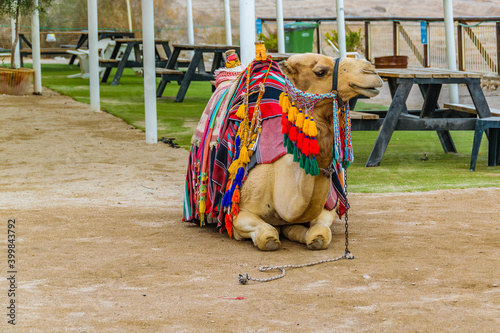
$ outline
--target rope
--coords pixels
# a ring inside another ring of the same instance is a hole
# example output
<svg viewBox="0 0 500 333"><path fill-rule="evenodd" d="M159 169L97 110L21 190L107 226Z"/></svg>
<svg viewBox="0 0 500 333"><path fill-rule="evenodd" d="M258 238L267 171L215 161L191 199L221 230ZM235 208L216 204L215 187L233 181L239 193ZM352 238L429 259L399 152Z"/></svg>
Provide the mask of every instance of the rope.
<svg viewBox="0 0 500 333"><path fill-rule="evenodd" d="M263 266L259 267L259 271L263 272L273 270L280 270L282 273L273 277L261 279L251 277L247 274L239 274L238 279L241 284L245 285L250 281L263 282L267 282L279 279L285 276L286 273L285 268L298 268L316 265L319 264L336 261L343 259L352 259L355 257L349 252L347 252L342 255L338 257L334 258L326 259L304 264L294 265L269 266Z"/></svg>

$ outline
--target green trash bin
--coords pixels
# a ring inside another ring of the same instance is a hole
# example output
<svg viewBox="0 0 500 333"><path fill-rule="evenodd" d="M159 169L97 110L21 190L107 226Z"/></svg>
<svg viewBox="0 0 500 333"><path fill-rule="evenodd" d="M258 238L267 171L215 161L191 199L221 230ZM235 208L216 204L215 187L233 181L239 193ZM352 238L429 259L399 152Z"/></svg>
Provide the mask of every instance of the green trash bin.
<svg viewBox="0 0 500 333"><path fill-rule="evenodd" d="M314 30L319 26L315 23L309 22L297 22L293 23L284 25L285 35L285 49L286 53L301 53L312 52L314 39Z"/></svg>

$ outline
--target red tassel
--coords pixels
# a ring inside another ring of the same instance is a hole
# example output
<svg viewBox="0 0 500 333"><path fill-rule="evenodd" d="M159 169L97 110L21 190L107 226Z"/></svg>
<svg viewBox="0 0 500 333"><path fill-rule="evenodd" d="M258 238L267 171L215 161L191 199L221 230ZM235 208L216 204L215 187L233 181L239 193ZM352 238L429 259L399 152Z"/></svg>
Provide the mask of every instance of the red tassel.
<svg viewBox="0 0 500 333"><path fill-rule="evenodd" d="M302 150L303 148L304 141L305 137L305 135L301 130L297 137L297 147Z"/></svg>
<svg viewBox="0 0 500 333"><path fill-rule="evenodd" d="M307 135L304 139L302 146L302 153L309 157L310 154L310 144L311 140Z"/></svg>
<svg viewBox="0 0 500 333"><path fill-rule="evenodd" d="M288 121L288 119L287 114L283 114L281 122L282 126L282 134L288 134L290 130L292 124Z"/></svg>
<svg viewBox="0 0 500 333"><path fill-rule="evenodd" d="M231 239L233 233L232 226L233 217L232 216L229 212L225 217L225 227Z"/></svg>
<svg viewBox="0 0 500 333"><path fill-rule="evenodd" d="M312 138L310 142L310 152L312 156L318 155L320 150L317 140L314 138Z"/></svg>
<svg viewBox="0 0 500 333"><path fill-rule="evenodd" d="M294 125L293 125L290 130L289 133L289 139L293 142L297 142L297 135L298 135L297 131L297 127Z"/></svg>

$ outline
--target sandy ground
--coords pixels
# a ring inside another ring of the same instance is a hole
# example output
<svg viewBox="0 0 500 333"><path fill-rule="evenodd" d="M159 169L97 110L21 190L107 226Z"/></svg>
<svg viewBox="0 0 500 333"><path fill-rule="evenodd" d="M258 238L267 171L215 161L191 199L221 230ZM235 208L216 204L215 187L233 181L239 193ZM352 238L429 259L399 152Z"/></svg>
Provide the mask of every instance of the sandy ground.
<svg viewBox="0 0 500 333"><path fill-rule="evenodd" d="M287 271L285 278L270 282L239 285L237 277L240 272L255 277L268 277L276 274L257 272L260 265L300 264L340 256L344 248L344 225L334 224L334 239L329 249L313 252L301 245L284 240L279 251L268 253L258 251L251 243L232 240L209 227L203 228L181 222L183 184L188 152L164 144L148 145L142 132L106 113L92 113L87 106L45 89L43 96L0 96L0 164L1 234L0 331L39 332L416 332L498 332L500 323L500 239L500 188L437 191L422 193L370 194L350 194L350 249L356 258ZM15 297L8 297L7 228L8 219L16 219ZM15 327L8 323L7 308L13 298L16 306Z"/></svg>

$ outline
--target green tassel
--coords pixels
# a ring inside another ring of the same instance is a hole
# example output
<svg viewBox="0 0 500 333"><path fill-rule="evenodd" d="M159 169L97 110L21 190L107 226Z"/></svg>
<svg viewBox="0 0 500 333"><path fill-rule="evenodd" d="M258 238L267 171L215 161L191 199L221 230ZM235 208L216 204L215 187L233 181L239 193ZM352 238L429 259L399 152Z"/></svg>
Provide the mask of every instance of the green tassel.
<svg viewBox="0 0 500 333"><path fill-rule="evenodd" d="M305 168L306 158L306 156L305 155L301 153L300 156L300 166L301 168Z"/></svg>
<svg viewBox="0 0 500 333"><path fill-rule="evenodd" d="M305 160L305 164L304 169L306 174L311 174L311 159L310 157L306 157Z"/></svg>
<svg viewBox="0 0 500 333"><path fill-rule="evenodd" d="M347 169L350 165L351 162L349 161L344 161L342 164L343 169Z"/></svg>
<svg viewBox="0 0 500 333"><path fill-rule="evenodd" d="M311 162L311 175L315 176L319 175L319 167L315 158L313 156L313 158Z"/></svg>
<svg viewBox="0 0 500 333"><path fill-rule="evenodd" d="M287 153L289 154L293 154L294 152L294 146L292 141L288 138L287 141Z"/></svg>
<svg viewBox="0 0 500 333"><path fill-rule="evenodd" d="M287 147L288 136L287 134L283 134L283 145L286 149Z"/></svg>
<svg viewBox="0 0 500 333"><path fill-rule="evenodd" d="M294 145L294 150L293 154L294 156L293 161L295 162L299 162L299 149L295 146Z"/></svg>

